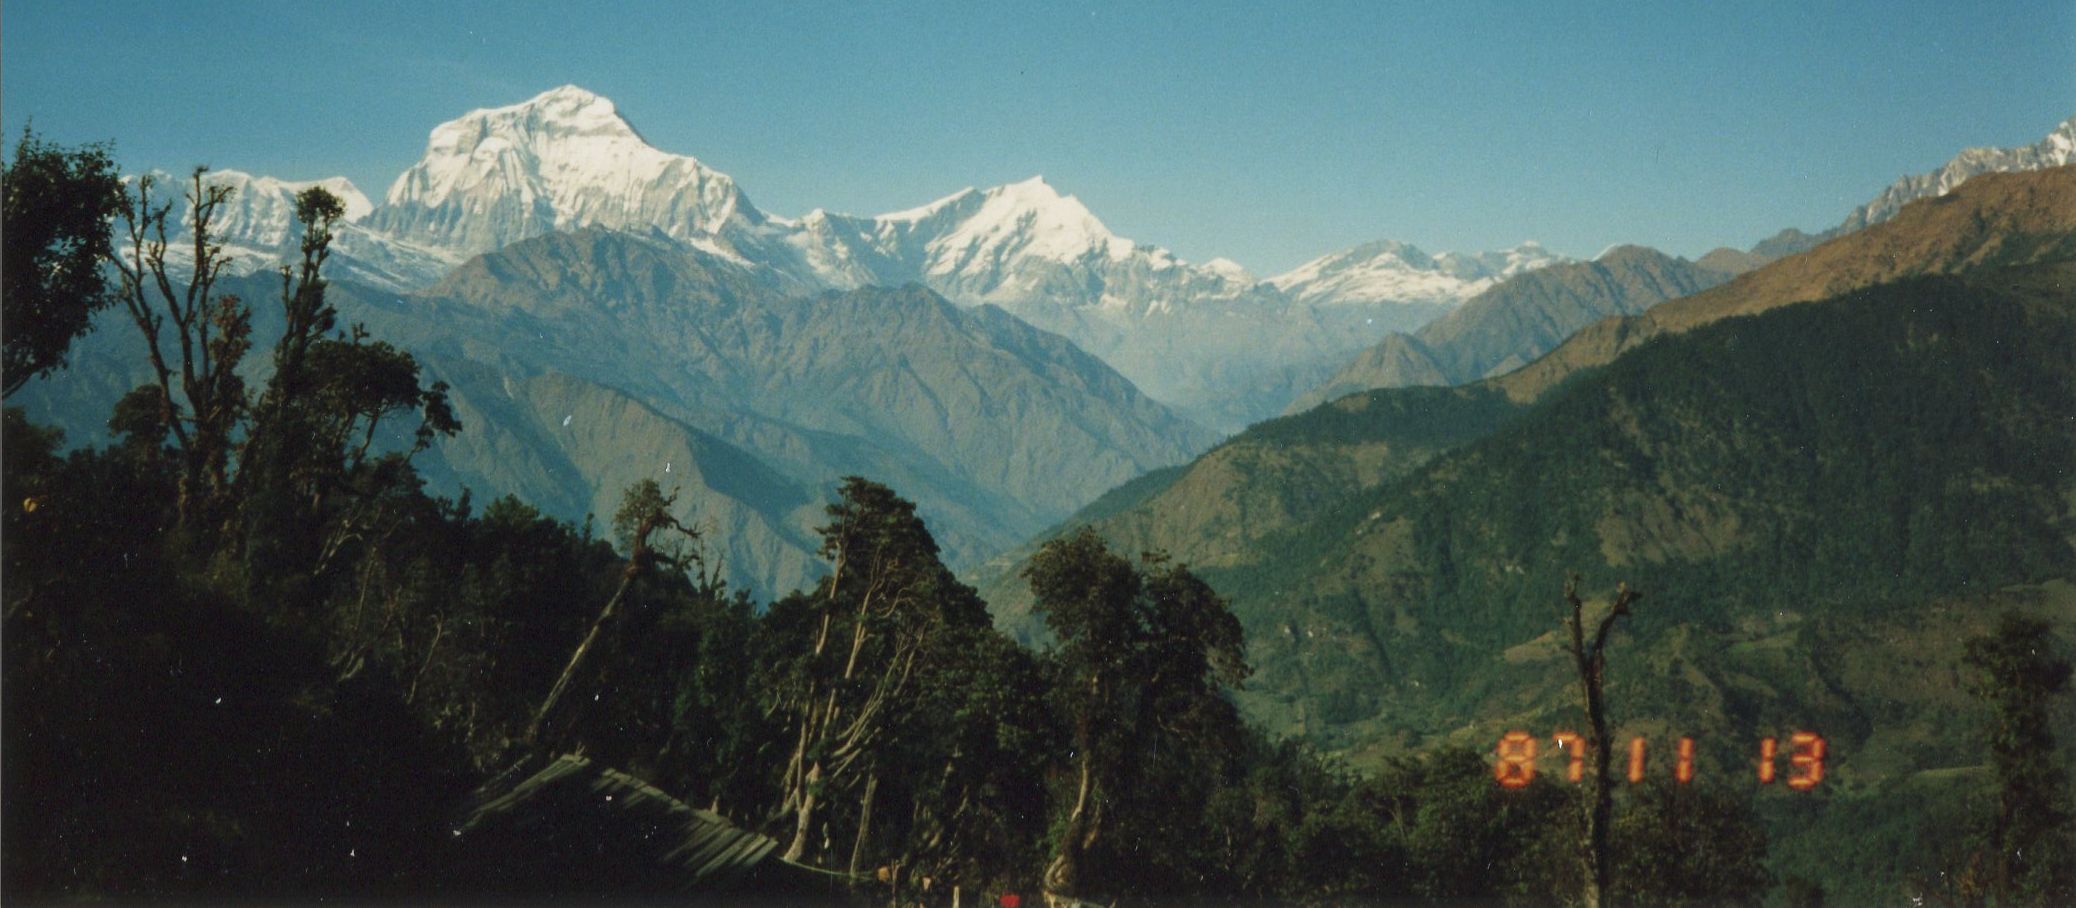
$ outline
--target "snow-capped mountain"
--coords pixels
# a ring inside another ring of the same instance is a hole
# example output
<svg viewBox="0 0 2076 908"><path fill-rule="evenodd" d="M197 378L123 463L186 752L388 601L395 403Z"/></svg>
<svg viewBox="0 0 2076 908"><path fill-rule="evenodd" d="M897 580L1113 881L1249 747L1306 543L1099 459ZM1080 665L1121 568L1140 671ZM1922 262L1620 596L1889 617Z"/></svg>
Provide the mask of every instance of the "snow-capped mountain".
<svg viewBox="0 0 2076 908"><path fill-rule="evenodd" d="M1468 254L1451 252L1433 257L1414 246L1394 241L1378 241L1321 257L1268 281L1271 285L1300 301L1328 305L1414 303L1454 305L1477 295L1509 277L1570 259L1551 253L1533 240L1505 251Z"/></svg>
<svg viewBox="0 0 2076 908"><path fill-rule="evenodd" d="M206 179L211 185L228 186L234 191L216 214L213 224L215 231L228 242L252 248L271 249L290 242L300 233L300 227L295 218L295 197L311 187L323 187L340 200L344 208L343 222L352 223L365 218L373 209L372 203L349 179L338 177L309 181L286 181L267 176L257 176L235 170L216 170L208 172ZM180 208L185 226L186 209Z"/></svg>
<svg viewBox="0 0 2076 908"><path fill-rule="evenodd" d="M1902 177L1893 183L1874 198L1851 213L1830 235L1842 235L1888 220L1909 202L1922 198L1943 196L1971 177L1984 173L2038 170L2076 163L2076 117L2070 117L2036 144L2015 148L1978 147L1966 149L1935 171Z"/></svg>
<svg viewBox="0 0 2076 908"><path fill-rule="evenodd" d="M272 265L274 252L291 244L301 229L295 218L295 195L320 185L342 201L345 210L344 221L351 222L365 217L373 207L365 195L343 176L311 181L288 181L227 169L206 171L202 179L207 186L228 188L231 192L212 214L211 233L232 258L231 271L241 273ZM181 236L191 236L193 212L183 199L193 191L188 177L155 170L150 173L153 202L170 206L168 211L177 216ZM187 242L169 242L168 255L193 257ZM116 224L117 245L121 247L125 221L119 218ZM127 177L123 180L134 193L135 181Z"/></svg>
<svg viewBox="0 0 2076 908"><path fill-rule="evenodd" d="M1204 270L1237 284L1252 285L1258 283L1259 279L1250 271L1235 261L1222 257L1216 257L1202 264Z"/></svg>
<svg viewBox="0 0 2076 908"><path fill-rule="evenodd" d="M428 285L466 259L456 250L426 246L370 230L362 223L375 208L366 195L344 176L305 181L291 181L229 169L207 171L203 178L206 185L233 190L212 216L212 236L222 245L228 274L240 275L271 269L297 258L301 226L295 219L295 196L312 187L323 187L341 201L344 214L334 230L332 275L388 290L406 290ZM160 203L169 203L180 218L180 236L170 237L165 256L176 268L192 267L192 211L182 200L191 189L186 179L154 170L154 198ZM118 250L125 249L123 221L114 226Z"/></svg>
<svg viewBox="0 0 2076 908"><path fill-rule="evenodd" d="M688 156L665 153L649 145L607 98L567 84L517 105L473 111L433 129L423 158L398 177L369 222L372 229L428 246L480 253L552 231L594 226L645 231L653 228L686 243L708 239L734 221L750 227L765 221L729 177Z"/></svg>
<svg viewBox="0 0 2076 908"><path fill-rule="evenodd" d="M349 204L335 244L334 276L397 291L427 286L471 257L547 233L597 227L668 238L793 294L919 283L963 305L993 304L1104 359L1148 393L1211 425L1230 429L1271 414L1349 354L1393 330L1411 330L1506 276L1559 260L1533 244L1502 252L1432 257L1401 244L1378 244L1319 260L1274 282L1263 282L1229 259L1194 265L1159 247L1115 235L1079 200L1038 177L988 189L968 188L917 208L866 217L816 210L796 220L769 215L755 207L733 179L693 158L652 147L607 98L565 85L515 105L472 111L432 129L422 158L396 179L378 206L342 180L324 181ZM222 171L238 188L239 211L223 220L223 235L251 268L293 258L292 193L307 185Z"/></svg>
<svg viewBox="0 0 2076 908"><path fill-rule="evenodd" d="M1232 429L1262 415L1287 392L1290 368L1308 368L1366 340L1349 338L1350 328L1291 311L1291 301L1228 260L1193 266L1164 249L1114 235L1080 200L1035 177L986 190L968 188L914 209L863 217L816 210L796 222L771 219L761 227L726 229L722 240L744 257L787 272L793 281L839 288L920 283L964 305L993 304L1038 327L1063 335L1119 370L1148 393L1209 424Z"/></svg>
<svg viewBox="0 0 2076 908"><path fill-rule="evenodd" d="M867 217L834 214L818 209L797 222L783 222L785 243L794 250L808 277L832 286L921 282L956 300L970 304L995 303L1014 312L1040 297L1053 306L1090 307L1138 312L1164 311L1206 296L1233 297L1253 285L1235 265L1213 268L1192 266L1163 249L1116 236L1075 196L1062 194L1041 177L984 190L968 188L918 208ZM755 239L738 234L731 237L740 246Z"/></svg>

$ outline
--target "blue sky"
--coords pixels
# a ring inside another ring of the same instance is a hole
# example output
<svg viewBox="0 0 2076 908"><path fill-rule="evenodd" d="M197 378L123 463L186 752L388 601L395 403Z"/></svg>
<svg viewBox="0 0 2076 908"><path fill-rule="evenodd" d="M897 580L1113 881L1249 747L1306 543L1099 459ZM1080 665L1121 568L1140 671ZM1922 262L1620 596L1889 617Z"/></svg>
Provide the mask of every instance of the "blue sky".
<svg viewBox="0 0 2076 908"><path fill-rule="evenodd" d="M1501 248L1529 238L1575 256L1634 241L1693 256L1721 243L1746 245L1783 227L1826 228L1898 175L1931 169L1964 146L2029 144L2076 111L2076 3L1790 3L1777 4L1343 3L1154 4L902 3L413 3L88 3L12 0L0 21L0 123L11 141L27 119L59 142L114 139L124 165L181 168L198 162L299 179L345 174L375 199L420 154L431 127L471 108L509 104L567 82L610 96L651 142L732 173L760 208L790 216L818 207L864 214L913 206L969 185L987 186L1042 173L1122 234L1198 261L1225 255L1265 275L1355 243L1390 237L1434 251Z"/></svg>

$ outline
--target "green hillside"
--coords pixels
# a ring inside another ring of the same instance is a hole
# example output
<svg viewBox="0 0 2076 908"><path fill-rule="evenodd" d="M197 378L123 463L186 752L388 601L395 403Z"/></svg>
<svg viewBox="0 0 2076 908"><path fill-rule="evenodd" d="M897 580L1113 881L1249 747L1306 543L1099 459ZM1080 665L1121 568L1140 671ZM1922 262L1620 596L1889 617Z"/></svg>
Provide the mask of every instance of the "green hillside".
<svg viewBox="0 0 2076 908"><path fill-rule="evenodd" d="M1616 736L1645 736L1659 756L1673 737L1694 737L1699 776L1748 787L1776 845L1768 865L1855 904L1931 889L1985 810L1984 710L1963 683L1962 641L1990 631L2006 610L2044 617L2065 640L2076 639L2076 231L2076 168L1975 180L1944 199L1915 203L1893 220L1631 318L1603 320L1528 367L1472 386L1374 390L1254 427L1185 467L1152 473L1113 491L1066 524L1091 526L1119 546L1167 549L1229 598L1247 633L1255 673L1237 699L1253 721L1366 766L1462 747L1489 753L1503 731L1581 729L1576 675L1561 637L1563 582L1575 571L1598 609L1624 581L1646 598L1614 637L1608 681ZM1809 798L1752 783L1756 742L1798 729L1818 730L1832 748L1828 782ZM1029 627L1014 557L991 563L983 587L1006 627ZM2076 716L2065 704L2053 719L2066 740Z"/></svg>
<svg viewBox="0 0 2076 908"><path fill-rule="evenodd" d="M1262 422L1204 454L1193 464L1150 472L1112 490L1077 513L1065 526L1094 525L1122 551L1165 551L1188 564L1231 567L1261 557L1263 543L1333 515L1353 494L1404 475L1437 454L1485 435L1526 409L1485 388L1404 388L1352 395L1300 415ZM1030 593L1017 571L1037 546L1029 545L993 560L979 573L981 589L1005 627L1029 639L1037 633L1029 613Z"/></svg>
<svg viewBox="0 0 2076 908"><path fill-rule="evenodd" d="M1905 883L1924 887L1982 809L1982 708L1961 681L1962 640L1989 631L2007 609L2047 617L2066 639L2076 635L2076 264L1912 280L1661 336L1519 408L1486 387L1378 390L1250 430L1186 468L1141 477L1077 516L1120 546L1169 547L1234 604L1256 672L1237 697L1251 720L1371 767L1405 754L1462 748L1489 751L1503 731L1582 729L1575 671L1560 639L1563 580L1577 571L1601 608L1620 581L1646 596L1614 638L1608 694L1617 737L1695 738L1698 775L1750 790L1775 842L1773 871L1816 881L1846 904L1891 897ZM1758 740L1812 728L1829 739L1832 757L1825 787L1809 797L1755 785L1749 776ZM988 591L1005 625L1024 628L1013 568L1000 562ZM2076 729L2067 706L2056 722Z"/></svg>
<svg viewBox="0 0 2076 908"><path fill-rule="evenodd" d="M1743 684L1737 645L1763 656L1761 641L1786 633L1804 653L1834 625L1898 618L1899 610L1949 598L1982 599L2010 586L2076 577L2069 509L2076 444L2066 421L2076 410L2076 344L2066 266L2005 277L1917 280L1717 325L1646 345L1603 370L1579 377L1491 436L1434 460L1408 478L1346 499L1325 516L1261 541L1255 557L1203 569L1250 625L1260 666L1253 711L1339 747L1365 751L1415 745L1464 724L1561 708L1566 666L1555 659L1556 595L1567 572L1580 571L1597 590L1623 579L1653 596L1633 627L1638 657L1661 656L1672 675L1716 694L1638 679L1629 682L1683 728L1797 719L1798 693L1777 683ZM1850 701L1836 718L1855 720Z"/></svg>

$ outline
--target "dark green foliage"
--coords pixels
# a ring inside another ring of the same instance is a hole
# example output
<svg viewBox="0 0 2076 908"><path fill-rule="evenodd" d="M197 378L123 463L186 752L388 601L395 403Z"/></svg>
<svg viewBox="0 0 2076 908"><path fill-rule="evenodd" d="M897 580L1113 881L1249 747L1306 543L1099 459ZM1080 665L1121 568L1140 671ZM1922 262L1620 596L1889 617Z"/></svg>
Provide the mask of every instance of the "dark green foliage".
<svg viewBox="0 0 2076 908"><path fill-rule="evenodd" d="M1992 770L1999 789L1987 839L1990 893L2002 902L2035 903L2076 901L2076 828L2072 828L2067 775L2057 754L2050 709L2055 699L2068 691L2072 668L2046 621L2006 612L1994 633L1973 639L1967 643L1965 662L1972 675L1971 690L1991 706L1993 718L1985 730Z"/></svg>
<svg viewBox="0 0 2076 908"><path fill-rule="evenodd" d="M1272 802L1257 794L1256 824L1269 815L1278 818L1281 829L1263 845L1283 858L1272 887L1252 896L1286 902L1321 902L1333 904L1401 904L1421 901L1540 904L1555 901L1551 893L1577 890L1577 864L1568 839L1576 816L1575 793L1541 778L1521 791L1499 788L1487 761L1478 753L1448 748L1416 759L1397 759L1373 776L1355 779L1308 758L1302 763L1318 781L1280 788ZM1268 768L1291 766L1284 760L1275 760Z"/></svg>
<svg viewBox="0 0 2076 908"><path fill-rule="evenodd" d="M1968 868L1982 806L1994 802L1985 773L1944 771L1937 777L1914 777L1894 780L1860 793L1821 792L1819 798L1762 798L1761 809L1770 828L1782 831L1768 844L1772 863L1790 900L1797 890L1820 889L1826 904L1855 905L1921 898L1936 902L1978 885Z"/></svg>
<svg viewBox="0 0 2076 908"><path fill-rule="evenodd" d="M1094 531L1086 529L1046 544L1027 569L1038 612L1056 637L1057 693L1071 742L1074 779L1044 884L1048 892L1078 896L1085 891L1175 892L1179 882L1166 858L1186 853L1192 824L1177 821L1174 802L1202 803L1227 768L1215 742L1236 740L1243 725L1220 688L1240 683L1248 673L1239 624L1214 592L1185 568L1156 555L1144 556L1143 568L1109 551Z"/></svg>
<svg viewBox="0 0 2076 908"><path fill-rule="evenodd" d="M2055 504L2076 461L2076 437L2058 429L2076 408L2076 336L2066 301L2040 305L1990 282L1941 278L1884 286L1820 305L1790 307L1654 341L1603 369L1580 376L1495 433L1442 457L1408 478L1350 498L1324 518L1268 542L1255 562L1204 571L1257 633L1295 613L1319 613L1380 639L1393 676L1418 680L1444 716L1489 694L1463 671L1490 655L1548 630L1543 594L1579 564L1589 579L1620 574L1641 590L1679 590L1640 619L1635 632L1651 639L1683 625L1721 628L1739 617L1813 612L1843 616L1884 603L1979 591L2076 572L2076 559ZM1389 527L1404 546L1382 554L1369 543ZM1399 715L1424 723L1427 711L1401 704ZM1284 655L1264 656L1264 672L1279 673ZM1417 626L1417 639L1398 639L1394 625Z"/></svg>
<svg viewBox="0 0 2076 908"><path fill-rule="evenodd" d="M881 484L851 476L842 485L820 535L831 573L814 589L775 601L757 629L755 686L776 733L766 760L778 770L769 826L792 856L866 875L884 867L900 887L920 886L922 880L968 887L1015 882L1035 851L1043 820L1042 768L1050 756L1041 669L1031 655L992 629L984 603L941 563L935 541L908 501Z"/></svg>
<svg viewBox="0 0 2076 908"><path fill-rule="evenodd" d="M1768 847L1765 833L1746 792L1711 786L1666 784L1661 780L1636 789L1613 828L1613 903L1642 906L1684 906L1757 905L1772 883L1765 867Z"/></svg>
<svg viewBox="0 0 2076 908"><path fill-rule="evenodd" d="M1483 437L1521 409L1504 395L1490 388L1471 386L1454 388L1402 388L1368 392L1284 418L1262 422L1242 433L1231 442L1289 443L1293 441L1339 443L1382 440L1409 447L1449 447Z"/></svg>
<svg viewBox="0 0 2076 908"><path fill-rule="evenodd" d="M916 696L903 711L880 768L879 805L911 805L907 811L880 810L873 835L872 865L891 859L919 875L972 888L994 885L1012 888L1030 883L1043 859L1041 847L1046 824L1046 769L1058 756L1058 731L1045 699L1049 678L1038 658L990 627L971 625L947 629L919 668Z"/></svg>
<svg viewBox="0 0 2076 908"><path fill-rule="evenodd" d="M87 333L92 315L112 302L102 271L110 253L109 224L122 205L122 186L107 144L90 144L71 149L46 142L25 128L9 162L0 165L0 243L5 248L7 260L0 295L0 321L5 322L4 361L0 361L0 381L9 395L31 379L66 365L66 352L73 340Z"/></svg>
<svg viewBox="0 0 2076 908"><path fill-rule="evenodd" d="M34 431L11 409L8 426L5 676L7 892L22 896L88 895L166 898L237 895L302 898L324 893L413 891L429 882L419 861L444 832L443 815L466 784L458 763L410 714L391 683L376 675L338 680L308 626L280 625L238 604L195 574L165 536L173 476L141 472L121 453L81 452L62 462L50 454L50 438Z"/></svg>
<svg viewBox="0 0 2076 908"><path fill-rule="evenodd" d="M419 362L410 354L375 340L360 326L333 337L337 314L325 298L327 283L320 273L343 205L323 188L313 187L297 195L296 213L303 226L300 273L282 268L283 332L274 346L274 371L258 403L240 457L238 480L245 511L244 554L262 587L271 577L327 560L344 535L387 520L378 502L384 485L395 481L403 461L429 447L437 435L452 435L461 428L448 403L444 382L421 388ZM416 413L420 419L407 454L369 457L384 418Z"/></svg>

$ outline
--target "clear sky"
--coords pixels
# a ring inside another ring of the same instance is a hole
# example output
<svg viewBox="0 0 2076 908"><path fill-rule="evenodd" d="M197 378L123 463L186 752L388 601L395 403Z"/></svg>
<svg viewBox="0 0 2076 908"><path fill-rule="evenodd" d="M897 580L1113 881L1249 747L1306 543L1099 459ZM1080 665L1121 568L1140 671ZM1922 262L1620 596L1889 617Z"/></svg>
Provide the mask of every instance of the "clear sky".
<svg viewBox="0 0 2076 908"><path fill-rule="evenodd" d="M568 82L608 95L652 143L731 173L761 209L792 217L815 207L864 214L911 207L970 185L988 186L1037 174L1080 198L1116 232L1198 261L1225 255L1265 276L1358 242L1396 238L1432 251L1496 249L1530 238L1573 256L1636 241L1694 257L1719 244L1747 245L1783 227L1827 228L1898 175L1931 169L1967 145L2027 145L2076 112L2076 3L1332 3L600 3L593 9L562 2L141 3L9 0L0 17L0 121L10 144L26 120L57 142L114 139L124 166L180 169L198 162L301 180L344 173L375 199L420 154L432 126L472 108L510 104Z"/></svg>

